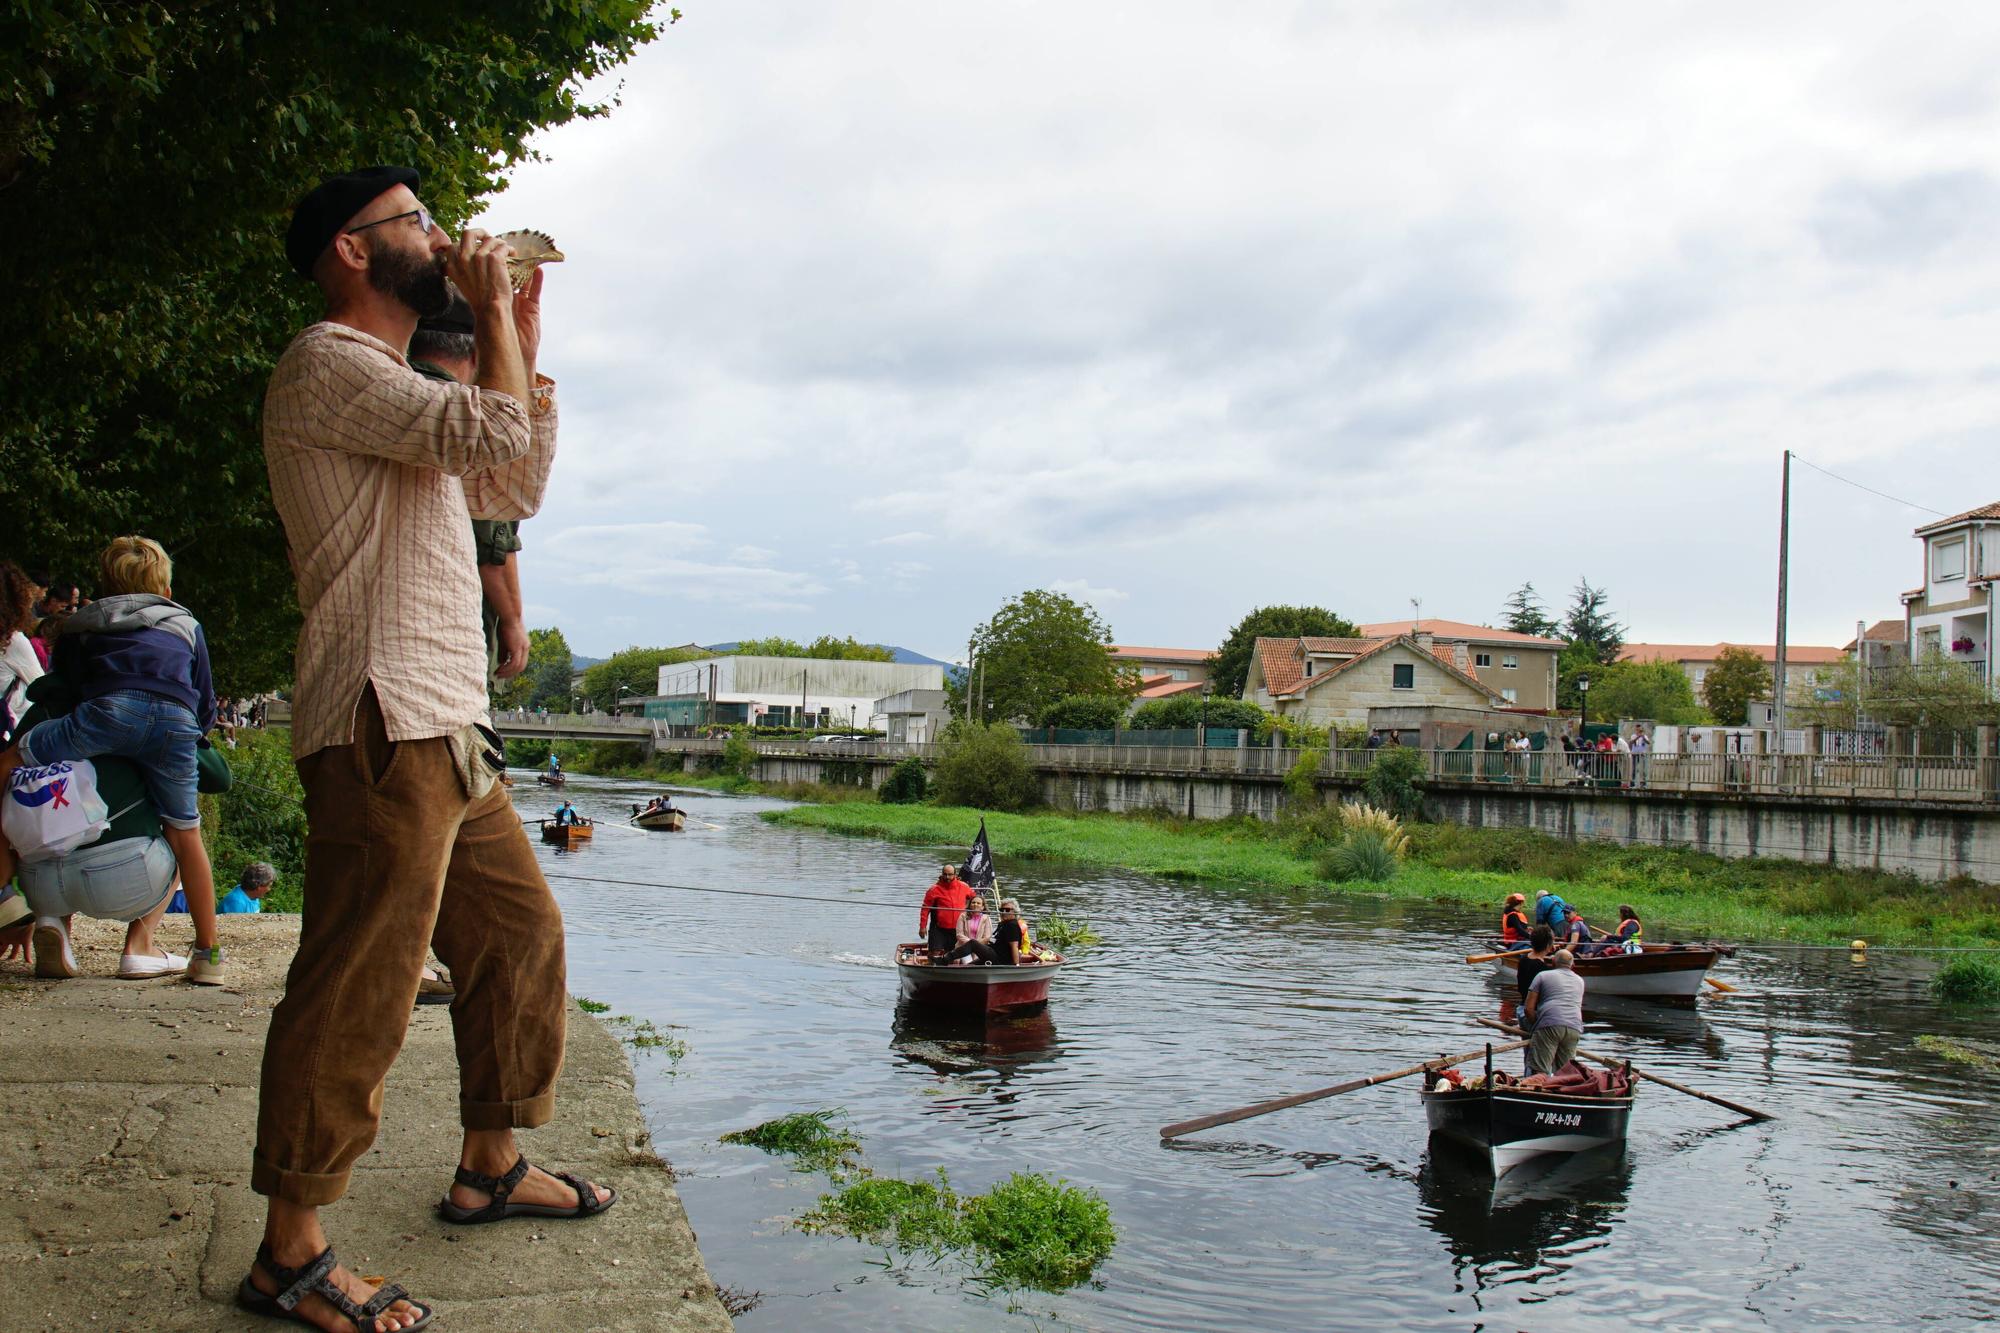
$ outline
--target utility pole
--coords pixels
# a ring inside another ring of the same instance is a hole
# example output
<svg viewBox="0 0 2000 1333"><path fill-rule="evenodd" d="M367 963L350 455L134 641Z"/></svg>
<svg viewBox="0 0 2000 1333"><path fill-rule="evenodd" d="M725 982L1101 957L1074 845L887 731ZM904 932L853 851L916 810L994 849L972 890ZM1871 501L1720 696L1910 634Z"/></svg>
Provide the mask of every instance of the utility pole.
<svg viewBox="0 0 2000 1333"><path fill-rule="evenodd" d="M1786 720L1786 687L1789 506L1790 452L1787 448L1783 454L1779 548L1774 684L1774 723L1776 731L1776 751L1782 761L1784 751Z"/></svg>
<svg viewBox="0 0 2000 1333"><path fill-rule="evenodd" d="M1867 643L1865 637L1865 622L1857 619L1856 650L1856 697L1854 711L1854 737L1853 752L1857 757L1859 753L1859 741L1865 713L1865 689L1867 666Z"/></svg>

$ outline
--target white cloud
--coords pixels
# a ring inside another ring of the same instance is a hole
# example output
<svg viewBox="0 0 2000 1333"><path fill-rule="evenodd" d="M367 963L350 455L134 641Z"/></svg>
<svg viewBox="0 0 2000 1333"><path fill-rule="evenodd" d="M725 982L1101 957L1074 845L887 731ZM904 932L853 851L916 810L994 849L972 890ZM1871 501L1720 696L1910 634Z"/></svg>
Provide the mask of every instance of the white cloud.
<svg viewBox="0 0 2000 1333"><path fill-rule="evenodd" d="M1130 595L1116 588L1095 586L1082 579L1055 580L1047 585L1050 590L1066 595L1078 601L1099 607L1108 602L1126 601Z"/></svg>
<svg viewBox="0 0 2000 1333"><path fill-rule="evenodd" d="M1525 579L1555 598L1586 573L1641 638L1768 640L1779 450L1789 447L1879 488L1949 510L2000 497L1977 490L1999 419L2000 257L1981 244L2000 211L1999 13L1921 24L1884 5L1777 0L1762 6L1239 5L1228 10L1164 0L1138 25L1119 9L1034 2L982 10L865 0L839 9L771 0L675 25L626 72L618 111L538 139L544 152L493 205L492 222L550 230L570 258L550 273L543 363L561 382L564 447L544 513L524 532L523 580L590 632L643 596L660 642L830 630L874 641L948 645L1047 568L1090 569L1126 640L1209 647L1255 603L1320 602L1360 620L1398 617L1415 594L1438 616L1480 621ZM1917 561L1913 513L1810 474L1794 477L1793 639L1844 643L1855 619L1891 615ZM924 567L828 559L874 548L921 547Z"/></svg>

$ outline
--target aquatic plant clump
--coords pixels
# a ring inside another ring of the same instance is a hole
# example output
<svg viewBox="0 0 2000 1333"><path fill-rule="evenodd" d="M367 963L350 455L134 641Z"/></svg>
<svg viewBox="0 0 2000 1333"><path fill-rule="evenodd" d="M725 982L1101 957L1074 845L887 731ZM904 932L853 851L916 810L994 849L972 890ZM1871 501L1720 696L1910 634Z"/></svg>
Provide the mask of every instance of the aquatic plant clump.
<svg viewBox="0 0 2000 1333"><path fill-rule="evenodd" d="M1351 802L1341 806L1339 812L1342 826L1347 836L1368 833L1377 837L1400 858L1408 854L1410 847L1410 839L1401 822L1394 814L1363 802Z"/></svg>
<svg viewBox="0 0 2000 1333"><path fill-rule="evenodd" d="M1341 883L1364 882L1384 882L1394 877L1400 865L1400 857L1395 849L1377 833L1365 831L1350 835L1346 841L1323 856L1320 862L1325 877Z"/></svg>
<svg viewBox="0 0 2000 1333"><path fill-rule="evenodd" d="M964 1228L969 1241L982 1251L989 1274L1002 1284L1058 1291L1085 1281L1116 1244L1108 1204L1093 1191L1050 1180L1037 1173L1017 1173L988 1192L968 1200L964 1208Z"/></svg>
<svg viewBox="0 0 2000 1333"><path fill-rule="evenodd" d="M934 1180L913 1180L867 1175L820 1199L818 1206L798 1221L799 1228L808 1232L837 1234L892 1244L899 1249L940 1253L964 1247L966 1240L962 1200L951 1187L942 1168Z"/></svg>
<svg viewBox="0 0 2000 1333"><path fill-rule="evenodd" d="M2000 1005L2000 964L1980 958L1961 958L1949 963L1932 979L1931 988L1934 998L1943 1003L1977 1005Z"/></svg>
<svg viewBox="0 0 2000 1333"><path fill-rule="evenodd" d="M2000 1047L1990 1042L1982 1042L1969 1039L1955 1039L1929 1034L1918 1036L1914 1042L1915 1046L1953 1063L1989 1070L2000 1070Z"/></svg>
<svg viewBox="0 0 2000 1333"><path fill-rule="evenodd" d="M764 1122L751 1128L723 1134L721 1142L746 1144L768 1152L794 1156L796 1170L833 1172L851 1164L861 1145L859 1138L835 1123L845 1113L837 1109L795 1113Z"/></svg>
<svg viewBox="0 0 2000 1333"><path fill-rule="evenodd" d="M1034 929L1034 941L1065 952L1101 943L1101 937L1086 921L1052 914L1039 922Z"/></svg>

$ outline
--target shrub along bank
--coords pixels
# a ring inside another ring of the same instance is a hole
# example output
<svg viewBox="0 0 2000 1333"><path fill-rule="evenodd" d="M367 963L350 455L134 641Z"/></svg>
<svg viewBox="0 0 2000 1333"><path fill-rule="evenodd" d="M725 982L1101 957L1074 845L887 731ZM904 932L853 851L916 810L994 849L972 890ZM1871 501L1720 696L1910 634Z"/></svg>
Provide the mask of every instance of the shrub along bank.
<svg viewBox="0 0 2000 1333"><path fill-rule="evenodd" d="M1458 901L1487 909L1496 920L1504 894L1548 888L1576 905L1596 925L1613 923L1619 903L1634 905L1653 939L1702 936L1837 943L1861 936L1879 944L2000 944L2000 888L1962 879L1938 885L1884 872L1821 867L1773 859L1726 860L1696 852L1569 842L1519 830L1485 830L1446 825L1408 825L1409 859L1388 881L1334 885L1323 879L1318 861L1325 848L1297 821L1266 823L1249 819L1196 822L1142 815L985 814L996 856L1114 866L1164 877ZM768 812L771 821L917 845L963 848L976 831L982 811L964 808L849 804Z"/></svg>

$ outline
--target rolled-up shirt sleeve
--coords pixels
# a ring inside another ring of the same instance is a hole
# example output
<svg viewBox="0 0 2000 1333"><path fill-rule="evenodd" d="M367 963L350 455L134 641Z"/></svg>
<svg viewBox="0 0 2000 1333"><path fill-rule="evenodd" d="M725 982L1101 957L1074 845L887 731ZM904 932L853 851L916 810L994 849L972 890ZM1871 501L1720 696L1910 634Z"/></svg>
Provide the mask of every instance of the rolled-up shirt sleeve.
<svg viewBox="0 0 2000 1333"><path fill-rule="evenodd" d="M528 416L530 441L526 452L513 460L463 475L469 513L477 519L521 519L534 516L543 501L556 450L558 416L553 381L539 374L534 392L535 406Z"/></svg>

